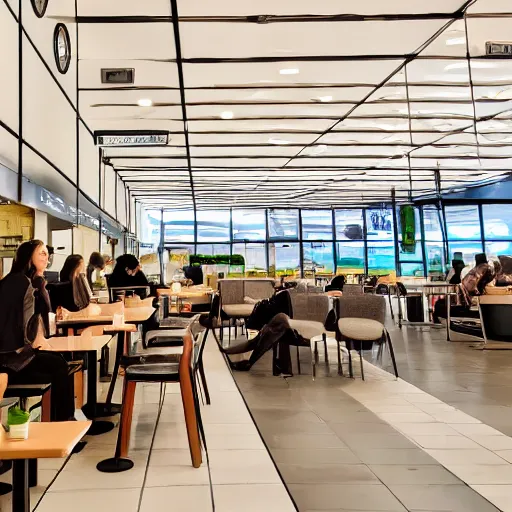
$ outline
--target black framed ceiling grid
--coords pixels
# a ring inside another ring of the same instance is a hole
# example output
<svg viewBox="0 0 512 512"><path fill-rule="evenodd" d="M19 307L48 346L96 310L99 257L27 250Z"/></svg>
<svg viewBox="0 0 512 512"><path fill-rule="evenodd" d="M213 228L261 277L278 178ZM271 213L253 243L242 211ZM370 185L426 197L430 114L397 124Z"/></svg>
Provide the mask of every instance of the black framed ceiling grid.
<svg viewBox="0 0 512 512"><path fill-rule="evenodd" d="M512 166L512 59L486 56L487 41L508 41L512 12L501 0L434 0L427 2L401 0L345 2L341 13L339 3L327 0L286 2L219 0L213 4L204 0L151 0L142 5L135 0L121 1L80 0L80 113L93 130L167 130L171 133L168 146L104 148L104 154L136 200L147 207L191 209L296 207L305 208L363 207L390 201L393 189L398 203L506 179ZM100 84L101 68L129 67L135 69L135 82L124 86Z"/></svg>

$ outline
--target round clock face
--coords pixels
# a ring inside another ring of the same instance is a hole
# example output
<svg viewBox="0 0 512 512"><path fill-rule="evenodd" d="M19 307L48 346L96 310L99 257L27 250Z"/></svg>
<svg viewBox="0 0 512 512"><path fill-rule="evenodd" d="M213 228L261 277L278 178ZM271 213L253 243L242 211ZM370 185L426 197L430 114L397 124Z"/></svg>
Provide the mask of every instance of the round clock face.
<svg viewBox="0 0 512 512"><path fill-rule="evenodd" d="M48 3L49 0L31 0L32 5L35 13L39 18L43 17L46 11Z"/></svg>
<svg viewBox="0 0 512 512"><path fill-rule="evenodd" d="M62 24L58 24L55 29L54 34L54 53L58 70L62 73L66 73L69 67L71 58L71 54L70 39L69 34L66 27Z"/></svg>

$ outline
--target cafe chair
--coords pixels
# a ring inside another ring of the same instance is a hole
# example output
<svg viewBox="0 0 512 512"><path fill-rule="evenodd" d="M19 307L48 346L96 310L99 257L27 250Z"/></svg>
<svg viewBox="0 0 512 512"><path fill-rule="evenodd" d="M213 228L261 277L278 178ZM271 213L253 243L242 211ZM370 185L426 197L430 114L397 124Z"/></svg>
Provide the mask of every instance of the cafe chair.
<svg viewBox="0 0 512 512"><path fill-rule="evenodd" d="M512 295L505 294L503 295L483 295L478 298L479 311L484 342L483 349L512 349Z"/></svg>
<svg viewBox="0 0 512 512"><path fill-rule="evenodd" d="M361 378L365 380L364 373L362 351L371 350L375 344L379 345L379 356L381 356L383 346L387 344L396 377L398 379L398 372L392 342L388 332L385 327L386 305L384 296L365 294L358 296L342 297L337 300L338 331L337 336L339 366L341 363L340 348L340 342L344 341L348 350L349 362L349 376L353 378L352 356L350 351L355 350L359 353L360 358Z"/></svg>
<svg viewBox="0 0 512 512"><path fill-rule="evenodd" d="M123 401L115 454L114 458L107 459L97 464L97 469L102 472L112 473L125 471L131 469L134 464L128 457L135 393L137 383L151 382L162 383L179 383L180 387L192 464L194 468L200 467L202 461L200 431L204 443L204 436L194 375L197 367L197 361L202 355L206 339L205 330L200 338L199 346L195 350L193 336L189 328L183 338L183 350L178 362L133 364L127 367L124 380Z"/></svg>

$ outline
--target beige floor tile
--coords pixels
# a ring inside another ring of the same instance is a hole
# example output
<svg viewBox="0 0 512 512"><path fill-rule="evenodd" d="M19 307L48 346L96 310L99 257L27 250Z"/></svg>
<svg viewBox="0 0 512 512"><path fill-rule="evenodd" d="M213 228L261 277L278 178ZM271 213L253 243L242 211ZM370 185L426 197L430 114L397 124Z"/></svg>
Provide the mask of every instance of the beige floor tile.
<svg viewBox="0 0 512 512"><path fill-rule="evenodd" d="M473 485L470 487L490 501L503 512L512 512L512 502L511 498L512 494L512 485Z"/></svg>
<svg viewBox="0 0 512 512"><path fill-rule="evenodd" d="M210 491L210 486L185 486L145 488L143 494L140 512L153 512L166 508L173 509L180 512L208 512L213 510Z"/></svg>
<svg viewBox="0 0 512 512"><path fill-rule="evenodd" d="M467 437L472 438L476 436L486 436L503 435L501 432L485 424L481 423L477 424L450 424L450 427L463 435Z"/></svg>
<svg viewBox="0 0 512 512"><path fill-rule="evenodd" d="M476 424L481 423L479 420L461 411L457 411L436 412L431 415L438 421L449 424Z"/></svg>
<svg viewBox="0 0 512 512"><path fill-rule="evenodd" d="M512 450L499 450L495 451L496 454L510 463L512 463Z"/></svg>
<svg viewBox="0 0 512 512"><path fill-rule="evenodd" d="M504 450L512 450L512 438L504 435L500 435L496 436L473 436L472 439L477 443L485 448L493 451Z"/></svg>
<svg viewBox="0 0 512 512"><path fill-rule="evenodd" d="M149 467L172 466L185 466L191 464L191 458L189 448L175 448L177 449L159 450L154 449L151 453L151 457L149 463Z"/></svg>
<svg viewBox="0 0 512 512"><path fill-rule="evenodd" d="M483 448L481 449L467 449L458 450L454 449L434 450L426 450L426 452L439 462L446 467L450 467L452 465L489 465L508 464L505 460L492 452Z"/></svg>
<svg viewBox="0 0 512 512"><path fill-rule="evenodd" d="M429 423L433 423L437 421L431 416L421 411L416 413L379 413L378 416L385 421L393 425L401 424L406 423L418 423L422 424Z"/></svg>
<svg viewBox="0 0 512 512"><path fill-rule="evenodd" d="M363 463L372 465L387 464L392 464L405 465L410 464L414 465L435 464L439 464L432 458L426 452L419 448L413 449L353 449L354 453Z"/></svg>
<svg viewBox="0 0 512 512"><path fill-rule="evenodd" d="M118 510L125 512L137 512L140 489L93 489L93 490L66 492L52 492L45 495L41 503L37 509L37 512L64 512L68 511L79 512L89 512L93 510L99 511Z"/></svg>
<svg viewBox="0 0 512 512"><path fill-rule="evenodd" d="M194 468L190 463L183 465L157 466L150 466L147 473L146 487L165 487L170 486L209 485L209 474L207 465L205 459L199 468Z"/></svg>
<svg viewBox="0 0 512 512"><path fill-rule="evenodd" d="M481 449L482 446L462 435L456 436L425 436L409 435L409 437L421 447L425 449Z"/></svg>
<svg viewBox="0 0 512 512"><path fill-rule="evenodd" d="M452 465L449 467L450 471L469 485L477 484L490 485L499 485L508 484L512 485L512 465L465 465Z"/></svg>
<svg viewBox="0 0 512 512"><path fill-rule="evenodd" d="M346 465L342 464L281 464L278 465L282 478L288 484L330 484L363 485L380 484L379 480L366 465L360 464L350 464Z"/></svg>
<svg viewBox="0 0 512 512"><path fill-rule="evenodd" d="M325 449L330 448L337 449L348 448L335 434L273 434L271 435L266 435L265 440L268 446L272 448L307 448L314 449L321 448Z"/></svg>
<svg viewBox="0 0 512 512"><path fill-rule="evenodd" d="M271 451L272 456L277 464L281 463L288 464L360 464L361 462L350 449L341 449L301 448L279 449L274 448Z"/></svg>
<svg viewBox="0 0 512 512"><path fill-rule="evenodd" d="M385 485L404 484L408 485L419 484L461 485L464 483L440 465L371 465L370 468L375 474Z"/></svg>
<svg viewBox="0 0 512 512"><path fill-rule="evenodd" d="M285 488L282 484L265 484L263 485L215 485L213 490L216 512L257 512L295 512L295 508Z"/></svg>
<svg viewBox="0 0 512 512"><path fill-rule="evenodd" d="M409 510L416 511L420 511L429 510L433 511L468 512L498 512L495 508L477 493L467 486L461 485L389 485L391 491Z"/></svg>
<svg viewBox="0 0 512 512"><path fill-rule="evenodd" d="M234 484L267 484L282 483L270 457L266 450L214 450L210 449L209 452L211 475L213 485Z"/></svg>

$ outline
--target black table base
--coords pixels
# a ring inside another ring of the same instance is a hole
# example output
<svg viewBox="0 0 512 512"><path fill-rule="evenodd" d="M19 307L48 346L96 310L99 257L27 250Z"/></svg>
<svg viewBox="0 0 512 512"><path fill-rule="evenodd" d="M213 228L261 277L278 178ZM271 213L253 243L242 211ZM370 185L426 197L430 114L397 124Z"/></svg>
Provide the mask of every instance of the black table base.
<svg viewBox="0 0 512 512"><path fill-rule="evenodd" d="M121 458L117 458L113 458L105 459L97 464L97 468L100 472L111 473L117 473L127 471L133 468L134 464L130 459Z"/></svg>
<svg viewBox="0 0 512 512"><path fill-rule="evenodd" d="M13 483L12 498L12 508L13 512L30 512L30 500L29 481L28 460L26 459L13 460L13 475L12 479Z"/></svg>

